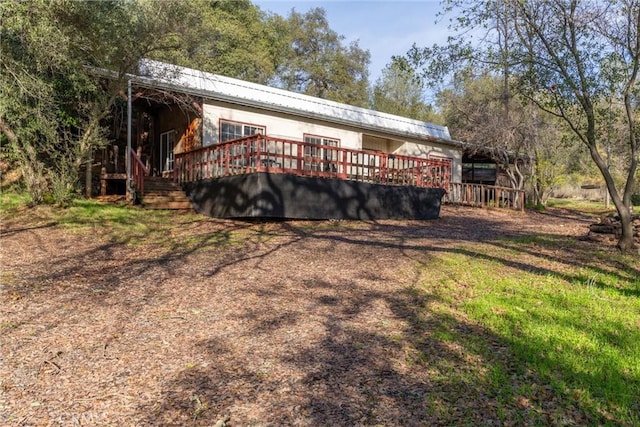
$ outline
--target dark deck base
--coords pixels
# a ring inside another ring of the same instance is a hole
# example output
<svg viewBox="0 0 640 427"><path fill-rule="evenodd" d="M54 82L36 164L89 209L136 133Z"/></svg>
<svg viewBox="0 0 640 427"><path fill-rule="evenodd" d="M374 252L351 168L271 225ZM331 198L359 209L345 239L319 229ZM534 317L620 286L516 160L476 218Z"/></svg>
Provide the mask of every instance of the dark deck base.
<svg viewBox="0 0 640 427"><path fill-rule="evenodd" d="M198 212L214 217L227 218L276 218L299 219L356 219L365 220L388 219L434 219L439 217L441 201L445 191L439 188L424 188L409 186L393 186L315 177L303 177L285 174L271 174L262 172L200 181L184 184L184 189Z"/></svg>

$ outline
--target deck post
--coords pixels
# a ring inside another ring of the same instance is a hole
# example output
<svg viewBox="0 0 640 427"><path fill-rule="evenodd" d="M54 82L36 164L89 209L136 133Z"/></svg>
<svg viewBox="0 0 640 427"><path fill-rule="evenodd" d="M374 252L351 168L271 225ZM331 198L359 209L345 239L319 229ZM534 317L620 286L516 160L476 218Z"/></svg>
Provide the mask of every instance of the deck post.
<svg viewBox="0 0 640 427"><path fill-rule="evenodd" d="M256 169L259 173L260 172L262 171L261 147L263 139L263 135L258 135L257 139L256 140L257 147L256 148ZM267 169L268 167L268 162L267 164Z"/></svg>
<svg viewBox="0 0 640 427"><path fill-rule="evenodd" d="M132 146L132 94L131 79L129 79L127 85L127 141L126 164L127 179L126 180L126 190L127 194L132 201L135 196L131 185L132 181L132 173L131 169L132 165L132 158L131 154Z"/></svg>
<svg viewBox="0 0 640 427"><path fill-rule="evenodd" d="M303 163L304 162L303 155L303 146L299 144L297 146L297 168L300 174L303 175L304 166Z"/></svg>
<svg viewBox="0 0 640 427"><path fill-rule="evenodd" d="M347 151L343 149L341 152L342 154L342 171L340 175L339 175L341 179L346 179L347 177Z"/></svg>
<svg viewBox="0 0 640 427"><path fill-rule="evenodd" d="M380 177L380 182L386 184L387 182L387 163L388 155L386 152L385 155L381 157Z"/></svg>
<svg viewBox="0 0 640 427"><path fill-rule="evenodd" d="M244 153L243 153L245 157L244 161L245 163L245 173L250 173L251 171L251 166L252 146L252 139L244 140L243 144L247 144L244 147ZM253 139L254 142L256 140L254 139Z"/></svg>
<svg viewBox="0 0 640 427"><path fill-rule="evenodd" d="M102 166L101 170L100 189L100 195L102 196L106 196L107 192L107 181L106 179L107 171L106 167Z"/></svg>
<svg viewBox="0 0 640 427"><path fill-rule="evenodd" d="M226 144L224 148L224 170L225 176L228 176L229 174L229 144Z"/></svg>

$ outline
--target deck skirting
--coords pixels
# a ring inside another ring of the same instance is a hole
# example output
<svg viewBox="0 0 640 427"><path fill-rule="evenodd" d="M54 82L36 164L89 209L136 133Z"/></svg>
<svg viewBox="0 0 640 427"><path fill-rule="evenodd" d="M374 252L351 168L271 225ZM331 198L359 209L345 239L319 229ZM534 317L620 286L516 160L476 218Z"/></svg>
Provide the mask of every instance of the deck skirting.
<svg viewBox="0 0 640 427"><path fill-rule="evenodd" d="M367 220L390 219L434 219L439 217L442 198L446 191L440 188L386 185L338 179L300 176L278 173L259 172L247 174L202 180L182 184L197 212L214 217L225 218L275 218L298 219L348 219Z"/></svg>

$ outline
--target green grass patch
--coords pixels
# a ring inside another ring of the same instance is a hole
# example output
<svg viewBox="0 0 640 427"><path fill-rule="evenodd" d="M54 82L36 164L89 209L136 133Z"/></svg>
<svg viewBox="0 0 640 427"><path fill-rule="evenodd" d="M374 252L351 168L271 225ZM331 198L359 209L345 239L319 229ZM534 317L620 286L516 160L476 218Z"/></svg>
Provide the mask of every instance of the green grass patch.
<svg viewBox="0 0 640 427"><path fill-rule="evenodd" d="M614 212L615 208L612 203L607 209L604 202L593 201L569 198L563 199L557 198L553 198L548 201L547 206L552 207L569 209L573 210L577 210L583 213L595 215L601 215Z"/></svg>
<svg viewBox="0 0 640 427"><path fill-rule="evenodd" d="M575 259L545 260L544 252L556 249L560 243L557 238L535 236L530 238L502 239L496 242L461 248L437 254L432 263L425 267L425 279L420 289L435 300L428 308L432 315L456 320L441 321L432 335L441 342L454 343L483 361L473 369L476 383L482 384L488 394L498 396L505 420L563 423L563 419L579 420L588 424L640 425L640 279L637 275L637 259L610 252L591 259L587 249ZM527 402L527 415L518 420L522 413L517 408L517 401ZM470 335L459 325L467 323L479 329ZM495 347L504 349L508 357L496 357Z"/></svg>
<svg viewBox="0 0 640 427"><path fill-rule="evenodd" d="M0 214L2 218L11 216L16 214L19 210L27 208L32 199L25 193L19 193L8 191L2 191L0 194Z"/></svg>
<svg viewBox="0 0 640 427"><path fill-rule="evenodd" d="M242 229L196 231L198 225L211 219L201 215L164 210L149 210L125 204L106 203L93 200L76 199L67 207L45 205L30 207L28 197L15 193L4 193L0 205L2 220L20 221L22 227L34 227L53 226L62 227L71 232L90 233L96 237L123 244L140 245L151 245L155 248L169 250L178 249L182 251L188 250L213 249L221 245L240 244L243 240L244 233Z"/></svg>

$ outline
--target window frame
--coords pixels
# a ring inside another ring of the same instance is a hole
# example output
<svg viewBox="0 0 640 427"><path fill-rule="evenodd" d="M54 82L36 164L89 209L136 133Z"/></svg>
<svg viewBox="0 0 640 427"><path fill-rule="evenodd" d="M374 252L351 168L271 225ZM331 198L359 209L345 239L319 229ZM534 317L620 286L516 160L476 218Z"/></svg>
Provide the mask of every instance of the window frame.
<svg viewBox="0 0 640 427"><path fill-rule="evenodd" d="M317 171L322 171L331 170L331 163L337 161L338 159L334 159L331 151L326 148L328 146L334 148L340 148L341 144L341 140L337 138L307 133L303 133L303 143L308 144L319 145L323 147L315 147L307 145L304 146L304 156L311 158L320 160L318 161L314 161L309 164L305 164L305 169ZM308 139L313 139L321 141L319 142L309 141Z"/></svg>
<svg viewBox="0 0 640 427"><path fill-rule="evenodd" d="M266 135L266 129L267 129L265 125L260 125L253 123L224 119L220 118L218 130L219 128L218 143L224 143L236 139L247 137L255 135ZM223 124L229 124L237 126L242 126L242 135L233 138L223 139ZM254 128L259 131L262 131L262 133L259 132L248 135L245 135L245 127Z"/></svg>
<svg viewBox="0 0 640 427"><path fill-rule="evenodd" d="M303 133L303 142L307 144L312 144L332 147L335 148L340 148L341 144L341 139L337 138L330 137L313 134L307 133ZM312 154L307 154L307 148L313 148L305 146L305 156L310 156L320 158L331 161L334 160L330 158L326 158L326 148L316 148L316 150L320 150L324 152L324 153L321 152L322 157ZM319 139L321 141L319 143L308 141L307 138ZM331 144L335 142L335 145Z"/></svg>

